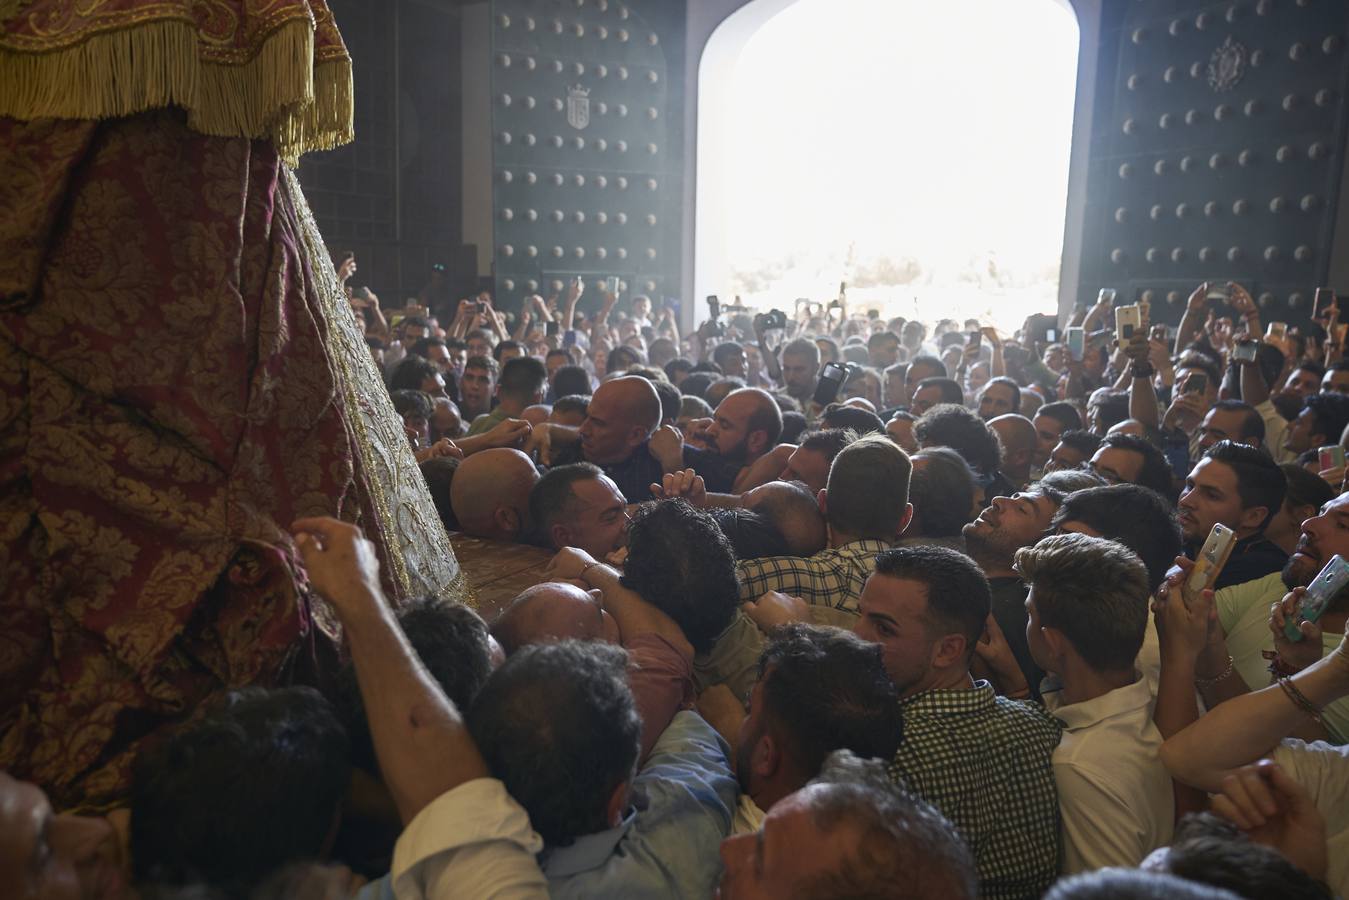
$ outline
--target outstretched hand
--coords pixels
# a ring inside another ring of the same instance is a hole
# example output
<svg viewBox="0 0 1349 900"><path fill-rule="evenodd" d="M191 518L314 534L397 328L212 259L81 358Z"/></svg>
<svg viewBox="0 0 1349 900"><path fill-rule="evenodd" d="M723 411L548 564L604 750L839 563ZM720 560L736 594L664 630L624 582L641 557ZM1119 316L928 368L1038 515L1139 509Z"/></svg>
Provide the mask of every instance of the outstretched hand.
<svg viewBox="0 0 1349 900"><path fill-rule="evenodd" d="M313 588L333 605L340 616L345 617L360 610L362 605L383 603L379 572L379 563L374 544L365 538L360 527L332 518L315 517L296 520L290 528Z"/></svg>

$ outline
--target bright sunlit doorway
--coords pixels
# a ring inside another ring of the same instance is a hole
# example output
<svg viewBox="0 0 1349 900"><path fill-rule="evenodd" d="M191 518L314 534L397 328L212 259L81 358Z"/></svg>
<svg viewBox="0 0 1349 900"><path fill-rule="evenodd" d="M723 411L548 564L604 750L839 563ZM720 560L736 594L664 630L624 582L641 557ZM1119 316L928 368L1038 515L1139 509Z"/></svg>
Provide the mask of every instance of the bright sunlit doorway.
<svg viewBox="0 0 1349 900"><path fill-rule="evenodd" d="M922 319L978 317L1010 330L1028 313L1054 311L1059 303L1078 65L1079 25L1066 0L755 0L779 10L746 36L710 41L699 74L694 294L738 295L750 306L791 310L795 298L832 299L840 281L848 281L849 304Z"/></svg>

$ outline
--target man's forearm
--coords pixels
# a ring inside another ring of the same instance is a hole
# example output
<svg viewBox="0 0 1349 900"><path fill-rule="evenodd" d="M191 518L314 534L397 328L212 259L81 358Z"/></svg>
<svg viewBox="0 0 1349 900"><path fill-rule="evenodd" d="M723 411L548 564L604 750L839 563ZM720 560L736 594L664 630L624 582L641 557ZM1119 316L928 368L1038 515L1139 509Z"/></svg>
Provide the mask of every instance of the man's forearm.
<svg viewBox="0 0 1349 900"><path fill-rule="evenodd" d="M421 809L444 793L469 780L488 775L487 769L457 710L422 665L381 596L372 596L360 612L342 618L380 768L405 824L411 821Z"/></svg>
<svg viewBox="0 0 1349 900"><path fill-rule="evenodd" d="M1266 383L1258 364L1248 363L1240 366L1240 382L1243 402L1255 407L1269 398L1269 387Z"/></svg>
<svg viewBox="0 0 1349 900"><path fill-rule="evenodd" d="M1223 777L1233 769L1249 764L1266 754L1285 737L1309 719L1309 714L1292 700L1282 686L1278 684L1225 701L1164 743L1161 753L1163 762L1177 779L1212 792L1220 788ZM1314 706L1320 709L1349 693L1349 659L1337 651L1292 677L1293 686Z"/></svg>
<svg viewBox="0 0 1349 900"><path fill-rule="evenodd" d="M621 584L618 571L602 563L587 569L583 575L585 582L602 591L605 609L614 617L625 640L642 633L655 633L669 641L686 659L692 660L693 650L682 630L668 615L645 601L638 595Z"/></svg>
<svg viewBox="0 0 1349 900"><path fill-rule="evenodd" d="M1152 427L1157 427L1160 419L1156 393L1150 377L1137 377L1131 379L1129 386L1129 407L1130 417Z"/></svg>

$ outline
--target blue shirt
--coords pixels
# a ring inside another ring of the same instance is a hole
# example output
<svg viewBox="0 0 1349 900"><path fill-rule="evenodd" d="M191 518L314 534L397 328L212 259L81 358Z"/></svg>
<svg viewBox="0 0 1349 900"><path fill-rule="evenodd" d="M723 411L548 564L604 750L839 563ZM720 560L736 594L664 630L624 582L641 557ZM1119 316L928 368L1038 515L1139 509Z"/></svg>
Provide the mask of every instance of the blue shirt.
<svg viewBox="0 0 1349 900"><path fill-rule="evenodd" d="M579 838L567 846L545 850L540 860L552 898L622 897L626 898L711 897L722 873L718 846L730 830L740 791L729 764L729 747L696 712L680 711L659 738L648 759L633 781L634 807L618 827Z"/></svg>

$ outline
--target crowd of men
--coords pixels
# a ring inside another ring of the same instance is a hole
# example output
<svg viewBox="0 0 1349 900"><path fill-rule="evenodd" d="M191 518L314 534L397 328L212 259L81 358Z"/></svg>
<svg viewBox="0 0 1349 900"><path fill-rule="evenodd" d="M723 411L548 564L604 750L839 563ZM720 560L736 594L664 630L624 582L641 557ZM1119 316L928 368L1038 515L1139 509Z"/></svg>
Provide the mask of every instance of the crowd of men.
<svg viewBox="0 0 1349 900"><path fill-rule="evenodd" d="M1349 594L1308 620L1301 601L1325 564L1349 551L1342 447L1349 441L1349 370L1336 308L1303 327L1262 327L1259 309L1241 285L1197 287L1175 331L1148 323L1117 336L1109 294L1072 312L1081 347L1036 316L1011 336L974 321L928 324L812 304L784 317L731 310L681 338L674 309L605 292L587 315L581 282L506 317L485 296L460 302L443 322L418 305L388 316L368 290L351 295L440 515L451 532L555 550L544 579L489 616L431 598L394 609L383 596L375 553L353 525L304 519L291 527L310 579L344 625L347 662L314 685L235 691L141 753L128 806L102 817L54 815L40 789L0 775L0 883L26 885L21 896L179 897L779 897L842 898L1328 897L1349 895ZM1214 526L1233 531L1232 555L1207 587L1191 576Z"/></svg>

